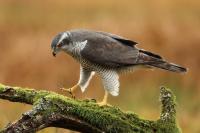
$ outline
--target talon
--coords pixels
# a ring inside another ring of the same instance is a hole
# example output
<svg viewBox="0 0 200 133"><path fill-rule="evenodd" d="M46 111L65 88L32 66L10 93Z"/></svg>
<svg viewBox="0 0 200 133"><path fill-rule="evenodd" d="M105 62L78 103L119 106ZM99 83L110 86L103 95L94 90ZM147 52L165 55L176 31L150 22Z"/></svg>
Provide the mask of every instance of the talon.
<svg viewBox="0 0 200 133"><path fill-rule="evenodd" d="M60 90L67 91L67 89L62 87L63 88L59 88Z"/></svg>
<svg viewBox="0 0 200 133"><path fill-rule="evenodd" d="M107 103L102 101L103 102L99 102L97 103L100 107L108 105Z"/></svg>
<svg viewBox="0 0 200 133"><path fill-rule="evenodd" d="M68 89L64 88L60 88L60 89L65 91L69 93L74 100L75 98L75 96L73 92L78 88L78 85L77 85L73 86L73 87Z"/></svg>
<svg viewBox="0 0 200 133"><path fill-rule="evenodd" d="M70 94L73 99L75 99L75 96L71 88L65 90Z"/></svg>

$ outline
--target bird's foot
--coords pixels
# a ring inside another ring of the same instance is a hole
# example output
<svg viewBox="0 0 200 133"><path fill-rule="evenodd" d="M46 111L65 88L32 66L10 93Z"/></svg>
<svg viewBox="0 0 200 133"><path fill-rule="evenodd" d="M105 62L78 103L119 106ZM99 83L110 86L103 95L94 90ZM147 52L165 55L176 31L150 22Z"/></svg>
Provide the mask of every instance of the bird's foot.
<svg viewBox="0 0 200 133"><path fill-rule="evenodd" d="M101 107L104 106L111 106L111 105L104 101L96 103Z"/></svg>
<svg viewBox="0 0 200 133"><path fill-rule="evenodd" d="M102 101L97 103L99 106L111 106L107 103L108 99L108 93L109 92L105 91L104 97Z"/></svg>
<svg viewBox="0 0 200 133"><path fill-rule="evenodd" d="M70 94L73 99L75 99L74 91L80 86L77 84L72 87L68 89L62 88L61 89L66 91Z"/></svg>
<svg viewBox="0 0 200 133"><path fill-rule="evenodd" d="M67 89L65 88L60 88L60 89L65 91L70 94L70 96L74 99L75 99L75 95L72 90L74 89L70 88Z"/></svg>

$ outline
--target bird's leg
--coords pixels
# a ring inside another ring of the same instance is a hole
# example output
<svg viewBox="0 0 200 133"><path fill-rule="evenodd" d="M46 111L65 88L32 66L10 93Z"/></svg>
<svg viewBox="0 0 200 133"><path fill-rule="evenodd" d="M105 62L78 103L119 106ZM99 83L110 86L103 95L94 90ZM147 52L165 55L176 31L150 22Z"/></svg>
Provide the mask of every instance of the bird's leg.
<svg viewBox="0 0 200 133"><path fill-rule="evenodd" d="M67 89L67 93L68 91L72 97L73 98L75 99L75 96L74 91L79 88L79 85L77 84L72 87Z"/></svg>
<svg viewBox="0 0 200 133"><path fill-rule="evenodd" d="M105 93L102 101L98 103L96 103L100 106L108 105L107 102L109 93L107 93L109 92L105 90Z"/></svg>
<svg viewBox="0 0 200 133"><path fill-rule="evenodd" d="M77 84L72 87L67 89L63 88L60 89L67 91L72 97L73 98L75 99L74 91L79 88L79 85Z"/></svg>

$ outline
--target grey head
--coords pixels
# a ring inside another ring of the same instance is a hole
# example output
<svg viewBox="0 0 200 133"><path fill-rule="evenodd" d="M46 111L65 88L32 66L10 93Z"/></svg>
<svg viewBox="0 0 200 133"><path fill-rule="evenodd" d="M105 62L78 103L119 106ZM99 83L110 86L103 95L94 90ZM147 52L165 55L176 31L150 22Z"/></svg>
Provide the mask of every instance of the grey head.
<svg viewBox="0 0 200 133"><path fill-rule="evenodd" d="M57 53L61 51L65 51L69 49L70 49L70 48L72 44L70 37L68 32L62 32L58 34L53 38L51 45L52 52L53 56L56 56Z"/></svg>

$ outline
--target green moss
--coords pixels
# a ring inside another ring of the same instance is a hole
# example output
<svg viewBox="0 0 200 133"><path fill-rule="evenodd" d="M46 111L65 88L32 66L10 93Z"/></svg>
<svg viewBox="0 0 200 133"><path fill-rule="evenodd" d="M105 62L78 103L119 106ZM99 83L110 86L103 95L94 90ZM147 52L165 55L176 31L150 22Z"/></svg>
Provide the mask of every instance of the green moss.
<svg viewBox="0 0 200 133"><path fill-rule="evenodd" d="M170 122L165 122L161 120L158 120L156 123L156 127L158 128L156 128L158 133L180 133L180 131L176 123Z"/></svg>
<svg viewBox="0 0 200 133"><path fill-rule="evenodd" d="M169 122L176 123L176 98L175 96L170 89L163 87L161 87L160 99L162 104L160 105L162 105L161 109L162 109L161 111L160 120Z"/></svg>
<svg viewBox="0 0 200 133"><path fill-rule="evenodd" d="M47 111L48 113L53 112L57 112L75 116L93 125L94 125L102 130L105 130L109 132L117 132L115 131L122 132L151 132L155 131L164 133L168 131L172 133L176 133L179 131L175 123L166 122L160 121L162 120L156 121L142 120L136 114L129 112L125 113L120 110L119 108L115 107L100 107L92 101L83 101L75 100L56 94L52 94L54 95L49 95L45 97L46 99L50 101L54 101L54 105L52 106L51 107L49 111ZM58 106L64 108L62 109L58 108ZM66 106L68 107L66 110Z"/></svg>
<svg viewBox="0 0 200 133"><path fill-rule="evenodd" d="M2 84L0 84L0 93L4 92L5 90L5 88L6 86Z"/></svg>
<svg viewBox="0 0 200 133"><path fill-rule="evenodd" d="M154 121L146 120L139 118L139 116L131 112L125 112L121 111L118 107L111 107L107 106L101 107L96 104L94 100L85 100L83 101L79 100L75 100L53 92L45 91L37 91L28 88L12 87L13 95L7 100L22 102L33 104L33 110L39 110L44 115L49 115L53 113L57 113L61 114L75 117L80 119L104 131L112 133L119 132L134 133L132 132L149 133L155 132L158 133L179 133L180 131L177 125L176 120L176 113L175 106L176 108L175 98L174 94L170 90L163 87L161 89L160 98L162 105L161 115L159 120ZM0 84L0 95L5 93L10 88Z"/></svg>

